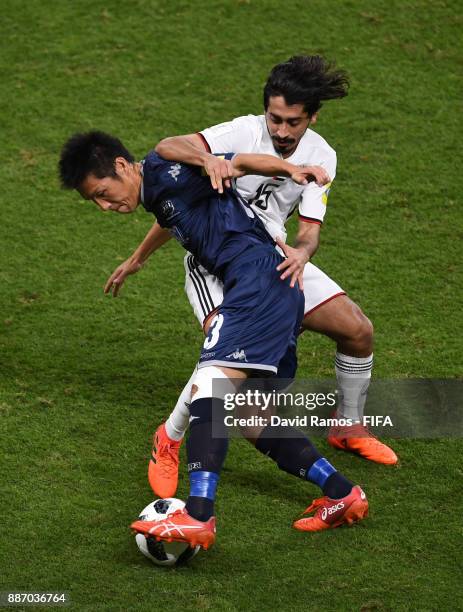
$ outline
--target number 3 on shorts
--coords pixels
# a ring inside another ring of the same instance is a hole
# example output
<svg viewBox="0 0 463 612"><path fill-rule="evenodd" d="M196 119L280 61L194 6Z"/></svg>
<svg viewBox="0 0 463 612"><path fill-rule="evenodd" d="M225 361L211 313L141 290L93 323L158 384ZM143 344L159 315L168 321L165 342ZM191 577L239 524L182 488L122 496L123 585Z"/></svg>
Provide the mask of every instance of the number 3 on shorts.
<svg viewBox="0 0 463 612"><path fill-rule="evenodd" d="M207 350L213 348L217 343L219 339L219 333L224 321L224 316L221 314L217 314L213 319L206 338L202 347Z"/></svg>

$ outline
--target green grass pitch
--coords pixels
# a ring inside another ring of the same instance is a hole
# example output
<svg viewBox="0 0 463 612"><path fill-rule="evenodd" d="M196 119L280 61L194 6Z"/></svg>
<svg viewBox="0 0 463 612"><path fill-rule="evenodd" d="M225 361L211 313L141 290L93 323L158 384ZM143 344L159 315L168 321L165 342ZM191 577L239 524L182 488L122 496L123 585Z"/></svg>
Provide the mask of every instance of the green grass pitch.
<svg viewBox="0 0 463 612"><path fill-rule="evenodd" d="M1 486L0 591L69 591L74 610L208 610L215 611L457 610L461 603L461 440L404 440L393 443L402 461L393 470L336 452L320 440L320 449L347 475L366 488L371 504L371 518L354 528L312 535L293 532L290 521L319 494L315 487L288 477L241 441L233 441L218 495L219 538L216 546L186 567L167 571L153 567L138 551L127 526L152 498L146 477L151 432L172 406L197 357L202 336L183 293L182 250L170 243L135 277L129 279L119 299L102 296L104 280L141 240L153 220L142 212L129 218L106 215L58 187L56 164L62 142L72 131L96 127L118 134L140 158L163 136L194 131L242 114L261 112L261 90L270 67L297 52L322 53L349 71L352 82L349 98L324 105L316 128L337 151L339 163L316 263L341 283L376 325L375 377L455 378L461 374L461 184L457 155L461 142L461 5L450 0L332 0L196 0L105 2L101 0L3 0L0 21L0 199L1 222L0 281L0 468ZM300 343L300 377L332 377L334 347L327 339L305 334ZM178 497L188 493L183 473Z"/></svg>

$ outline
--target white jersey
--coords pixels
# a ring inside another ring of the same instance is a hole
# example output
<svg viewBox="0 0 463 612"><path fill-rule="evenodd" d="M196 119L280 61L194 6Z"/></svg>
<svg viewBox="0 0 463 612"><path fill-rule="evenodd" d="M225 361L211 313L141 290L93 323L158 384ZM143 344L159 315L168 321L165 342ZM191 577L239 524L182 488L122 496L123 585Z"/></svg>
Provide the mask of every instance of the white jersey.
<svg viewBox="0 0 463 612"><path fill-rule="evenodd" d="M336 153L321 136L311 129L307 129L293 154L285 160L297 166L306 165L315 165L324 166L332 181L323 187L319 187L313 182L305 186L298 185L289 178L285 177L268 178L254 175L248 175L237 179L236 184L239 191L251 204L253 209L263 221L272 238L281 237L285 242L286 238L285 224L289 216L299 207L299 218L303 221L321 224L324 218L329 190L336 171ZM247 115L203 130L200 134L205 140L212 153L248 153L265 154L281 157L275 150L267 128L265 116Z"/></svg>

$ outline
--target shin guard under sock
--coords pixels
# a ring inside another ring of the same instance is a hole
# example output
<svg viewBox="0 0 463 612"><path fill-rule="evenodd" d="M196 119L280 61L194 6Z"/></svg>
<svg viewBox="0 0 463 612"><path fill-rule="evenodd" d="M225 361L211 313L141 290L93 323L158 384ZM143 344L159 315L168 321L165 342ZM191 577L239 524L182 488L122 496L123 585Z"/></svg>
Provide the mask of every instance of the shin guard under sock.
<svg viewBox="0 0 463 612"><path fill-rule="evenodd" d="M207 521L214 513L214 501L220 472L225 459L228 448L228 439L226 429L223 421L224 417L224 401L213 398L203 398L190 403L190 434L186 444L187 449L188 467L190 482L190 492L186 505L186 509L191 516L201 521Z"/></svg>

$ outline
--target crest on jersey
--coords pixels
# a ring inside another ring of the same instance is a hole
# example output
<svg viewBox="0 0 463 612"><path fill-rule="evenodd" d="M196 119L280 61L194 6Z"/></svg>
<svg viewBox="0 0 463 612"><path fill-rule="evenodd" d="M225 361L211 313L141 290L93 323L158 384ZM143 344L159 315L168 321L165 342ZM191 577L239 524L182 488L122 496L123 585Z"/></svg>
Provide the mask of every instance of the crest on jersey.
<svg viewBox="0 0 463 612"><path fill-rule="evenodd" d="M161 202L160 207L160 216L162 216L164 220L168 220L173 216L175 212L175 208L173 202L170 200L165 200Z"/></svg>

